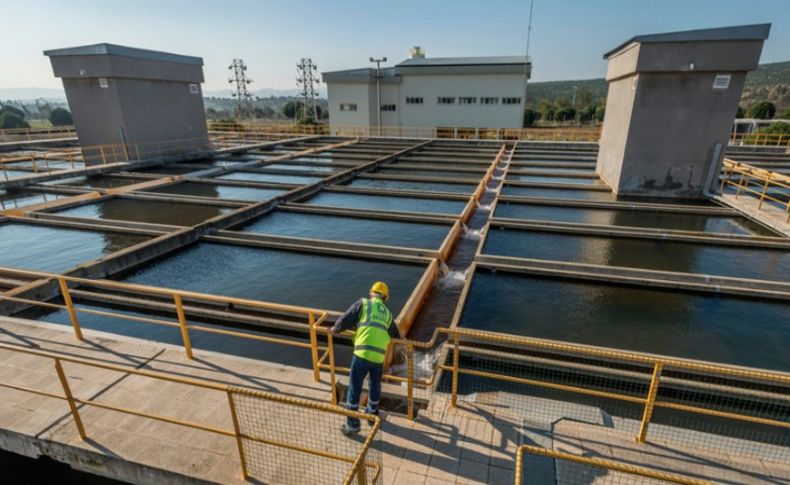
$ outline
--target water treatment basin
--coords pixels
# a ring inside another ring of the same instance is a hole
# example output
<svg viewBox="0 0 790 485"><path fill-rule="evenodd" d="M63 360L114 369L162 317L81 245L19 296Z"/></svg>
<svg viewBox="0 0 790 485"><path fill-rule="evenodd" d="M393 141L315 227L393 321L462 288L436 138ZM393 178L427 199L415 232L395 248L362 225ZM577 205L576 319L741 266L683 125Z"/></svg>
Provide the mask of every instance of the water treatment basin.
<svg viewBox="0 0 790 485"><path fill-rule="evenodd" d="M572 342L740 365L790 371L787 349L790 345L790 304L781 301L755 300L729 296L634 287L600 282L590 282L497 272L480 269L475 273L460 322L463 327Z"/></svg>
<svg viewBox="0 0 790 485"><path fill-rule="evenodd" d="M231 185L226 185L196 182L189 182L187 181L156 188L146 190L146 192L215 198L232 200L253 201L260 201L273 198L286 192L286 189L272 189Z"/></svg>
<svg viewBox="0 0 790 485"><path fill-rule="evenodd" d="M329 206L362 209L417 212L451 214L456 215L461 213L467 202L463 201L416 198L412 197L382 196L346 193L326 192L322 192L304 202L312 205Z"/></svg>
<svg viewBox="0 0 790 485"><path fill-rule="evenodd" d="M121 197L114 197L99 202L87 204L55 212L59 215L75 217L96 218L169 225L188 226L194 225L227 212L228 208L193 203L150 200Z"/></svg>
<svg viewBox="0 0 790 485"><path fill-rule="evenodd" d="M429 249L437 250L449 232L450 226L446 225L417 223L346 216L324 215L275 210L240 230L244 232L249 232L307 238Z"/></svg>
<svg viewBox="0 0 790 485"><path fill-rule="evenodd" d="M473 184L465 184L445 183L380 179L358 178L352 181L349 185L353 187L372 188L379 188L389 190L406 190L415 191L438 192L455 193L470 194L476 190L477 185Z"/></svg>
<svg viewBox="0 0 790 485"><path fill-rule="evenodd" d="M425 270L424 266L351 258L327 256L308 253L235 245L200 242L173 255L149 265L125 278L127 282L245 298L278 303L307 306L315 308L343 311L355 301L366 295L372 282L385 279L391 288L391 309L397 314L410 295Z"/></svg>
<svg viewBox="0 0 790 485"><path fill-rule="evenodd" d="M0 224L0 266L59 273L85 262L144 241L149 237L117 232L105 232L73 229L35 224L6 222Z"/></svg>
<svg viewBox="0 0 790 485"><path fill-rule="evenodd" d="M256 172L250 172L240 171L238 172L233 172L215 177L219 180L233 180L259 182L276 183L298 185L305 185L320 181L323 177L311 176L291 175Z"/></svg>
<svg viewBox="0 0 790 485"><path fill-rule="evenodd" d="M0 190L0 210L8 210L27 206L35 204L39 204L59 199L69 195L42 192L29 190L14 190L6 191Z"/></svg>

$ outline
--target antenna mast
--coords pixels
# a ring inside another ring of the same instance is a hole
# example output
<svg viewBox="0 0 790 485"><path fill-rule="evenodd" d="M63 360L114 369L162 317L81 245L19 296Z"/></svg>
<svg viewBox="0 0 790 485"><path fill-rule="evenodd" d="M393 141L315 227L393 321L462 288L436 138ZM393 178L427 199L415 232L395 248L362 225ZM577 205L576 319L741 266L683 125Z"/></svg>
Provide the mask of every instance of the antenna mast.
<svg viewBox="0 0 790 485"><path fill-rule="evenodd" d="M300 91L299 95L302 99L302 111L303 119L308 120L318 120L317 105L317 94L318 86L320 82L317 76L317 65L309 58L302 58L297 65L297 76L296 83ZM297 119L298 117L298 109L297 111Z"/></svg>
<svg viewBox="0 0 790 485"><path fill-rule="evenodd" d="M252 117L252 96L246 87L254 81L246 77L246 72L247 68L242 59L234 59L228 69L232 71L232 75L228 80L230 84L235 84L235 92L232 93L232 97L236 98L237 103L236 110L237 117L241 119L244 118Z"/></svg>

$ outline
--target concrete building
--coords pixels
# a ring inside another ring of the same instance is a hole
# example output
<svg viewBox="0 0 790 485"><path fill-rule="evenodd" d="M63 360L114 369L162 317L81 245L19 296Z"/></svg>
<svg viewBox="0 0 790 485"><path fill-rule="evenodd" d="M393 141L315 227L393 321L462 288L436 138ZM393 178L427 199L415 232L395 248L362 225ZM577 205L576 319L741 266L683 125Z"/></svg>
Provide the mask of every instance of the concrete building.
<svg viewBox="0 0 790 485"><path fill-rule="evenodd" d="M80 142L86 157L95 161L102 156L94 146L127 144L134 153L127 154L133 158L139 150L143 158L159 151L169 154L176 152L194 152L208 148L208 135L201 88L203 77L201 58L102 43L100 44L44 51L51 61L55 77L61 77Z"/></svg>
<svg viewBox="0 0 790 485"><path fill-rule="evenodd" d="M702 197L711 187L720 167L736 114L747 72L757 68L764 40L769 36L770 24L751 25L636 36L604 55L608 62L607 80L609 84L605 117L597 163L597 172L618 194L629 195L686 198Z"/></svg>
<svg viewBox="0 0 790 485"><path fill-rule="evenodd" d="M531 73L531 63L523 56L436 58L427 58L420 47L411 50L410 58L391 67L380 69L380 102L378 102L376 68L364 68L323 73L323 81L327 84L330 121L332 128L348 126L378 126L378 110L381 109L381 126L386 127L416 127L439 128L443 127L488 128L521 128L523 123L526 82Z"/></svg>

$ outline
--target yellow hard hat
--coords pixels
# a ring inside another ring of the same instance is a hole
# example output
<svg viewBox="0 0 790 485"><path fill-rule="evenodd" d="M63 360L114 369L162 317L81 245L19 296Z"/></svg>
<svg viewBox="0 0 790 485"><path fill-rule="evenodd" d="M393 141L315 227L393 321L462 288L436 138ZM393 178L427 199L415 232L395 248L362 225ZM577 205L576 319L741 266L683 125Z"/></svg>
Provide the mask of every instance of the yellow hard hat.
<svg viewBox="0 0 790 485"><path fill-rule="evenodd" d="M376 281L372 286L369 293L376 293L381 295L384 299L388 299L389 295L389 289L387 283L380 281Z"/></svg>

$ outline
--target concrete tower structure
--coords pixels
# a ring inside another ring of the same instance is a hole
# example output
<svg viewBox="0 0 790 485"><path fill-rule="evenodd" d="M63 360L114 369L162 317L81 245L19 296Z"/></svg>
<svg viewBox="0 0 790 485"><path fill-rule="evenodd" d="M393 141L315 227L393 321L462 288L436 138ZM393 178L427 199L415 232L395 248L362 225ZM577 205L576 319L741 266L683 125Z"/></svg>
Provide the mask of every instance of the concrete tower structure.
<svg viewBox="0 0 790 485"><path fill-rule="evenodd" d="M90 148L102 145L126 145L126 153L119 157L146 158L155 154L195 153L208 149L208 135L201 86L203 79L202 58L107 44L49 50L43 53L50 58L55 76L62 80L81 146L87 161L96 163L101 157L100 150ZM119 160L117 151L111 160Z"/></svg>
<svg viewBox="0 0 790 485"><path fill-rule="evenodd" d="M770 32L770 24L740 26L636 36L604 55L608 61L607 80L609 84L604 124L597 164L597 171L618 195L627 195L678 198L700 198L710 189L718 173L748 71L756 69L764 41Z"/></svg>

